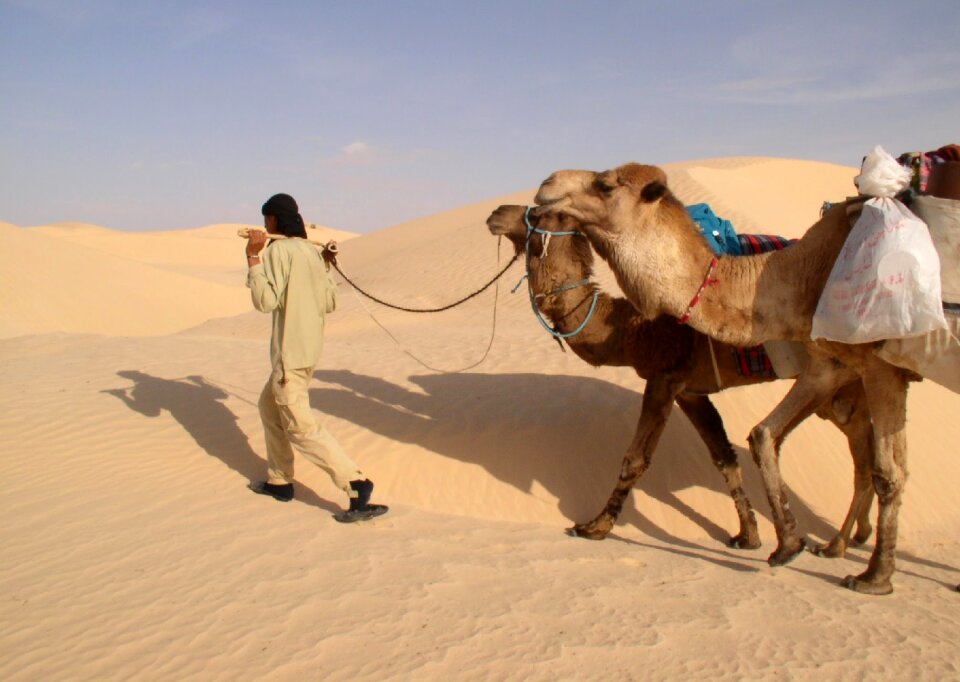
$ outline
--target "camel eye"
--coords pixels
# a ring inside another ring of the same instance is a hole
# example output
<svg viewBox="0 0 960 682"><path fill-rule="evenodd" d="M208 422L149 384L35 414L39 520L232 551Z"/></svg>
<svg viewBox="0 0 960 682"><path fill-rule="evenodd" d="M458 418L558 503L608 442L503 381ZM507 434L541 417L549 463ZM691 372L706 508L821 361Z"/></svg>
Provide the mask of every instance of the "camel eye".
<svg viewBox="0 0 960 682"><path fill-rule="evenodd" d="M606 194L610 193L616 188L615 184L611 182L603 175L597 177L594 183L594 187L599 193Z"/></svg>

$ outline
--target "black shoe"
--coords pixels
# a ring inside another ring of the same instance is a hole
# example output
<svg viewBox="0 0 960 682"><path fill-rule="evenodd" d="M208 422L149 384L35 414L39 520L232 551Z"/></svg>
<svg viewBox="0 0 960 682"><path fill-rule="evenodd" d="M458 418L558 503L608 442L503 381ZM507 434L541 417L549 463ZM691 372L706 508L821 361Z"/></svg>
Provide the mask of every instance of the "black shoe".
<svg viewBox="0 0 960 682"><path fill-rule="evenodd" d="M335 520L345 523L367 520L388 512L388 507L384 505L370 504L369 502L374 486L370 479L350 481L350 488L357 493L357 497L351 497L348 510L334 515Z"/></svg>
<svg viewBox="0 0 960 682"><path fill-rule="evenodd" d="M365 509L359 510L350 510L339 512L333 516L335 520L342 523L350 523L368 520L386 513L389 509L386 505L372 504L368 504Z"/></svg>
<svg viewBox="0 0 960 682"><path fill-rule="evenodd" d="M356 497L351 497L349 508L350 511L359 511L365 509L368 505L374 486L373 482L368 479L363 480L350 481L350 486L353 491L357 493Z"/></svg>
<svg viewBox="0 0 960 682"><path fill-rule="evenodd" d="M292 500L294 496L294 491L293 484L272 484L265 481L259 482L248 484L249 489L258 494L270 496L279 501L284 502L288 502Z"/></svg>

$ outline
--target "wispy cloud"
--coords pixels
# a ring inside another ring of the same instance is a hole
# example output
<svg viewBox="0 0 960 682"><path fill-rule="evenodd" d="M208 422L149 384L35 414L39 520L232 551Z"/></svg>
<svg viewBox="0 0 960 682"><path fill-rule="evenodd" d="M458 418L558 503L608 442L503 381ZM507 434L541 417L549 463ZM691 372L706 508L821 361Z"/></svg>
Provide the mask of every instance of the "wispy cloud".
<svg viewBox="0 0 960 682"><path fill-rule="evenodd" d="M803 105L885 100L926 95L960 95L960 54L944 48L945 42L919 41L908 50L902 49L901 12L887 10L865 18L860 31L851 34L845 21L825 22L814 34L807 30L809 14L801 12L774 23L768 23L734 40L726 54L725 72L736 76L706 88L707 96L726 102L760 105Z"/></svg>
<svg viewBox="0 0 960 682"><path fill-rule="evenodd" d="M430 157L435 153L430 150L422 148L401 152L388 148L376 146L364 140L355 140L339 148L335 154L322 160L322 164L336 166L393 166L414 163L422 159Z"/></svg>
<svg viewBox="0 0 960 682"><path fill-rule="evenodd" d="M714 87L714 92L721 95L725 94L736 97L749 96L757 94L767 95L771 93L781 93L792 89L810 85L818 82L818 78L811 76L792 76L774 77L767 76L722 83Z"/></svg>
<svg viewBox="0 0 960 682"><path fill-rule="evenodd" d="M376 153L376 149L364 141L357 141L344 146L341 150L343 155L349 158L372 158Z"/></svg>
<svg viewBox="0 0 960 682"><path fill-rule="evenodd" d="M892 78L888 77L853 83L845 83L814 76L768 77L741 80L718 84L710 90L710 96L716 100L735 103L761 105L788 105L825 104L855 101L870 101L946 93L960 93L960 75L943 74L908 78Z"/></svg>
<svg viewBox="0 0 960 682"><path fill-rule="evenodd" d="M366 142L361 140L357 140L343 146L338 150L337 154L328 160L328 163L335 165L372 165L384 161L378 149Z"/></svg>

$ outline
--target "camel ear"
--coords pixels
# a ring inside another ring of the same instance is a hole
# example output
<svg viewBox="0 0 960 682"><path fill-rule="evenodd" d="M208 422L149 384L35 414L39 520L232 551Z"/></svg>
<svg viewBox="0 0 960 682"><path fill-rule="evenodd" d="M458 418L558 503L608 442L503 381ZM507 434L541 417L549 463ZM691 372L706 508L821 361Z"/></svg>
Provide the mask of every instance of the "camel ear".
<svg viewBox="0 0 960 682"><path fill-rule="evenodd" d="M667 176L659 167L634 163L628 163L618 169L619 181L621 185L625 186L638 193L641 200L650 203L654 202L661 198L668 193L667 184Z"/></svg>
<svg viewBox="0 0 960 682"><path fill-rule="evenodd" d="M662 198L667 193L668 189L666 185L658 180L655 180L645 185L641 191L640 196L644 202L652 203Z"/></svg>

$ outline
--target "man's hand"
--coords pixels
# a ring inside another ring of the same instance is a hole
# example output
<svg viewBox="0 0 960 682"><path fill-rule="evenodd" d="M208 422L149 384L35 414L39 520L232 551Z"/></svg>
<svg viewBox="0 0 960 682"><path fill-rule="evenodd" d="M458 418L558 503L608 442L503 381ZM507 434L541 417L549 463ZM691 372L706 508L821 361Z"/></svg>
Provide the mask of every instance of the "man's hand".
<svg viewBox="0 0 960 682"><path fill-rule="evenodd" d="M266 232L259 230L254 230L250 229L248 236L248 241L246 247L246 254L247 258L259 258L260 253L265 247L268 240L268 236Z"/></svg>
<svg viewBox="0 0 960 682"><path fill-rule="evenodd" d="M338 247L336 241L330 239L324 246L321 252L321 254L325 262L329 264L335 264L338 251Z"/></svg>

